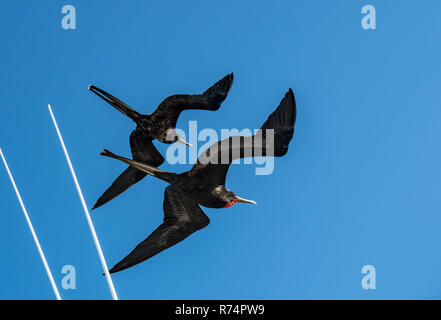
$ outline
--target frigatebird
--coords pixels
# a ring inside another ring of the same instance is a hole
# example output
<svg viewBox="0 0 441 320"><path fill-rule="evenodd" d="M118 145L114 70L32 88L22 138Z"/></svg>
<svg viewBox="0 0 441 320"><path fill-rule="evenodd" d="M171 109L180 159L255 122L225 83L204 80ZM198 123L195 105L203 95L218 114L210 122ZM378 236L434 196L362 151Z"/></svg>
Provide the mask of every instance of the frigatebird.
<svg viewBox="0 0 441 320"><path fill-rule="evenodd" d="M92 85L88 86L90 90L115 108L133 120L136 124L136 129L130 134L130 145L133 159L158 168L165 160L155 147L152 142L155 139L167 144L175 142L179 142L190 145L177 135L175 129L178 118L182 111L190 109L196 109L214 111L218 110L221 104L226 98L233 81L233 72L220 80L203 93L194 95L184 94L179 94L170 96L162 101L155 111L150 115L140 114L125 103L106 92ZM97 201L92 210L97 208L108 202L138 182L146 176L146 173L129 166L111 185L102 195Z"/></svg>
<svg viewBox="0 0 441 320"><path fill-rule="evenodd" d="M296 105L293 92L290 88L280 104L254 136L233 136L215 143L208 148L198 159L194 166L189 171L179 174L168 172L144 163L119 156L105 149L99 154L123 161L132 167L169 183L165 190L163 206L164 214L163 223L128 255L111 269L109 273L114 273L133 266L180 242L193 233L207 226L210 221L198 205L210 208L222 208L231 207L237 202L256 204L254 200L248 200L240 197L225 187L225 181L229 167L233 160L247 157L262 156L270 156L281 157L287 153L289 144L293 136L296 116Z"/></svg>

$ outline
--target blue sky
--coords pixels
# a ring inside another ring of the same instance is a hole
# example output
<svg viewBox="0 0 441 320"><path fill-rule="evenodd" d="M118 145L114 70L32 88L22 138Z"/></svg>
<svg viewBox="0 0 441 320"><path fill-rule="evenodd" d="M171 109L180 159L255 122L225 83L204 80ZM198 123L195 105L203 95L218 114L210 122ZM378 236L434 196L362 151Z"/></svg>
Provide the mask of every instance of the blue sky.
<svg viewBox="0 0 441 320"><path fill-rule="evenodd" d="M229 95L218 112L195 111L183 113L177 125L187 131L189 120L198 120L198 128L259 128L290 86L295 92L298 108L296 131L288 155L275 161L275 172L268 176L255 176L253 166L232 166L226 186L242 196L256 200L259 206L239 205L224 210L204 209L212 223L181 243L146 262L112 277L121 299L374 299L441 298L441 243L439 197L441 182L439 138L441 133L440 46L439 1L401 1L317 0L313 1L162 1L157 3L142 1L81 1L3 2L0 18L2 72L0 76L1 107L0 144L7 158L64 299L110 299L92 239L46 107L52 104L89 207L125 166L97 155L103 147L123 155L129 155L128 136L135 125L86 89L92 83L120 98L142 113L150 113L166 96L176 93L199 93L229 72L235 72L235 81ZM0 299L53 299L53 293L4 168L0 169L1 252ZM91 214L109 265L116 263L162 222L162 202L165 183L147 178L118 198ZM377 29L368 31L361 29L361 8L368 3L377 8ZM61 8L65 3L76 6L77 30L61 29ZM77 290L61 290L62 266L74 265L77 273ZM361 268L370 263L377 271L377 290L363 290ZM163 169L181 172L191 166L163 164ZM163 154L167 146L156 143Z"/></svg>

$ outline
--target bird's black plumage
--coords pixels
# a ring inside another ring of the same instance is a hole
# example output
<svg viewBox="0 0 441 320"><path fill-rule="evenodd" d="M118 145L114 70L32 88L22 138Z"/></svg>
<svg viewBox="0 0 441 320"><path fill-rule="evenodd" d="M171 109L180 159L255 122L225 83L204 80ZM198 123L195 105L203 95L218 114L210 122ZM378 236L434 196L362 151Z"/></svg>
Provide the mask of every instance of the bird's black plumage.
<svg viewBox="0 0 441 320"><path fill-rule="evenodd" d="M163 223L151 234L143 241L127 256L113 267L110 271L112 273L131 267L180 242L193 233L207 226L211 222L198 205L177 188L171 185L165 189L163 206L164 214Z"/></svg>
<svg viewBox="0 0 441 320"><path fill-rule="evenodd" d="M111 269L112 273L123 270L143 261L183 240L192 233L206 226L209 221L198 205L213 208L231 207L236 202L257 203L239 197L224 186L228 169L233 160L241 158L256 156L273 156L280 157L287 153L289 144L293 136L296 116L296 106L293 92L290 88L276 110L271 114L258 132L252 137L237 136L228 138L218 142L209 147L199 158L191 170L180 174L165 171L141 162L118 156L107 150L102 151L102 155L120 160L139 170L169 183L165 193L164 206L164 222L145 240L140 244L125 258Z"/></svg>
<svg viewBox="0 0 441 320"><path fill-rule="evenodd" d="M133 120L136 124L136 129L130 134L130 145L133 159L157 167L163 163L164 159L152 143L156 139L164 143L172 143L178 141L179 138L175 131L177 121L181 112L190 109L196 109L214 111L218 110L221 104L225 100L233 81L233 72L220 80L203 93L196 95L180 94L170 96L163 101L151 115L144 115L139 113L123 102L103 90L91 85L89 89L118 110ZM92 210L106 203L120 194L145 177L146 174L130 167L128 167L112 184L97 201Z"/></svg>

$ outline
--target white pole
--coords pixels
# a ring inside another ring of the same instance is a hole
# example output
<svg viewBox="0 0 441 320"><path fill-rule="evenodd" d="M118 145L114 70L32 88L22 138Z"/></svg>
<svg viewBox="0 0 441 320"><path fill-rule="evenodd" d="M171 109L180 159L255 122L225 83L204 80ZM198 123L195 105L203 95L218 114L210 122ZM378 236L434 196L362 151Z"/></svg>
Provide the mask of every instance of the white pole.
<svg viewBox="0 0 441 320"><path fill-rule="evenodd" d="M18 189L16 185L12 175L5 158L1 149L0 150L0 155L6 168L8 174L14 189L22 210L25 216L28 225L42 261L53 290L57 300L61 300L61 298L53 277L38 239L24 204Z"/></svg>
<svg viewBox="0 0 441 320"><path fill-rule="evenodd" d="M119 300L113 284L102 250L91 218L82 193L81 189L74 170L68 153L61 134L53 113L50 105L47 105L53 122L61 144L63 150L69 167L83 208L96 248L100 259L113 300Z"/></svg>

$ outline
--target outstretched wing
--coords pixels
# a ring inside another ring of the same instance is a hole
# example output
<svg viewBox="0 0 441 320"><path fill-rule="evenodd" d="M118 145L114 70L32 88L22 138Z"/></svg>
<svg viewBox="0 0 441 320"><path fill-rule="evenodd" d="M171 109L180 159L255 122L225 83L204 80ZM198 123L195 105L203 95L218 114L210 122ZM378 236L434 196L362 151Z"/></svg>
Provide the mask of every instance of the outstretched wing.
<svg viewBox="0 0 441 320"><path fill-rule="evenodd" d="M214 111L218 110L221 104L225 99L231 87L233 80L233 72L220 80L202 94L196 95L181 94L173 95L165 99L158 107L152 115L152 120L156 122L166 122L169 126L167 129L175 127L179 116L182 111L189 109L196 109Z"/></svg>
<svg viewBox="0 0 441 320"><path fill-rule="evenodd" d="M130 143L133 159L157 167L161 165L164 161L164 159L153 144L151 139L147 139L143 137L141 132L135 129L130 136ZM97 201L92 210L101 206L125 191L145 177L146 173L140 171L133 167L129 166L125 171L123 171L107 190L103 194Z"/></svg>
<svg viewBox="0 0 441 320"><path fill-rule="evenodd" d="M187 198L185 194L177 188L173 186L168 186L165 191L165 195L163 207L164 211L164 216L163 223L150 235L142 242L127 256L121 261L116 264L109 272L114 273L128 268L146 260L160 252L174 245L183 240L193 233L205 227L209 224L209 219L195 202Z"/></svg>
<svg viewBox="0 0 441 320"><path fill-rule="evenodd" d="M294 127L296 116L296 104L293 92L290 88L277 108L268 118L257 133L253 136L234 136L220 141L212 145L199 157L197 162L191 170L190 174L196 177L205 177L205 179L209 179L214 186L225 184L226 176L230 165L234 160L248 157L271 156L281 157L287 153L289 144L294 134Z"/></svg>

